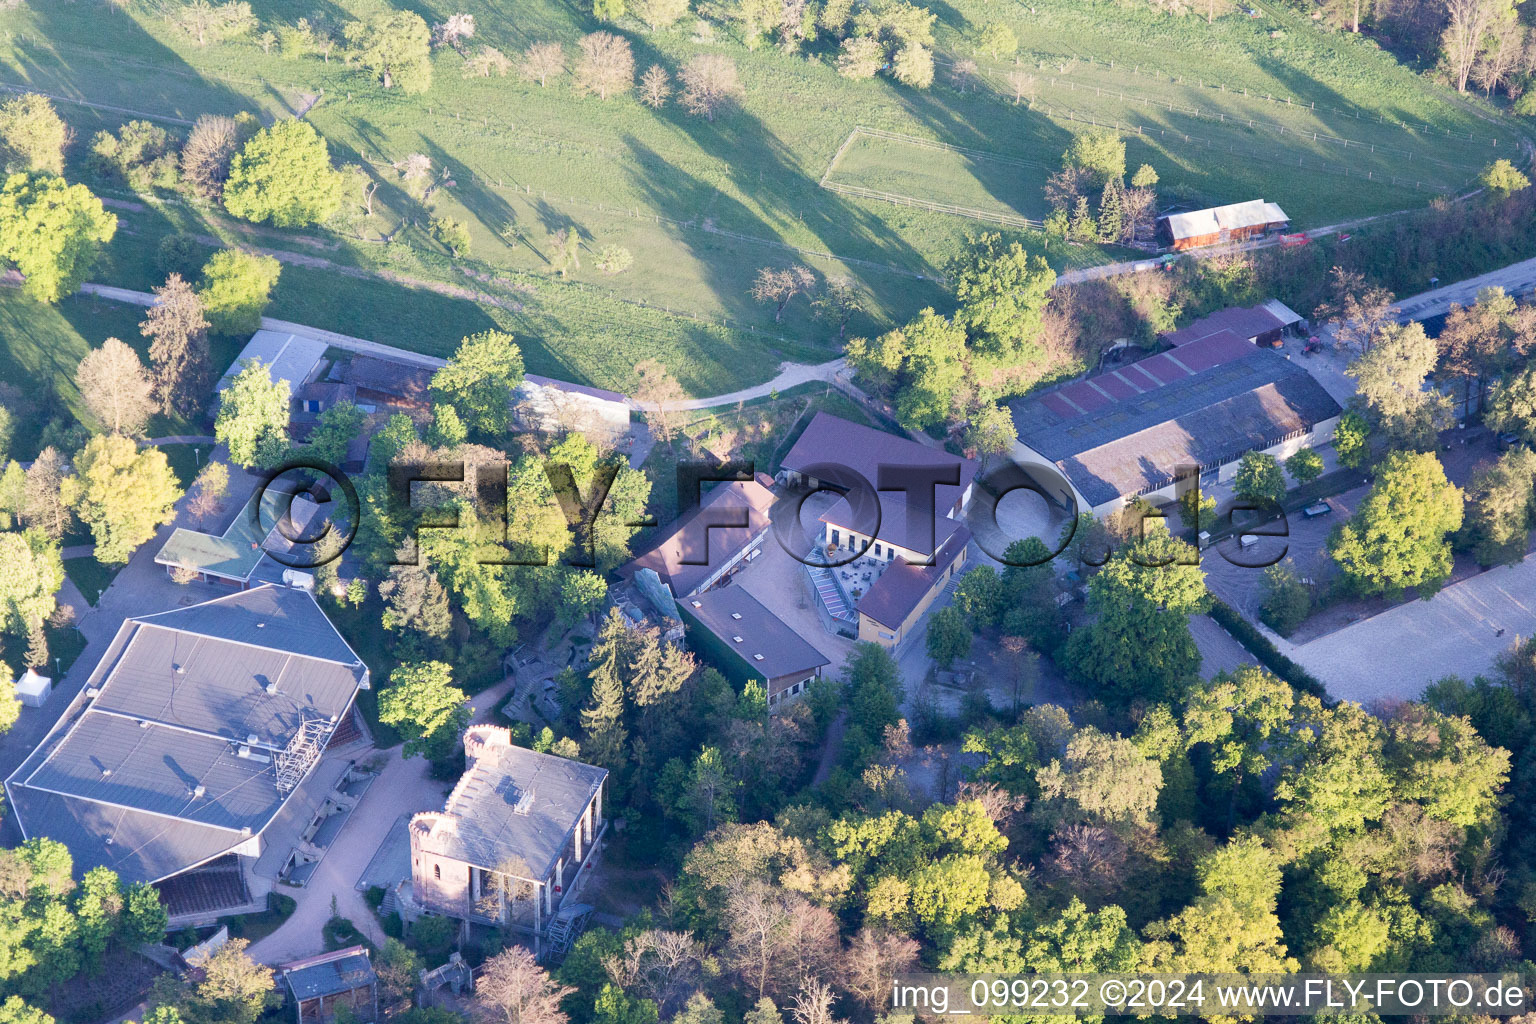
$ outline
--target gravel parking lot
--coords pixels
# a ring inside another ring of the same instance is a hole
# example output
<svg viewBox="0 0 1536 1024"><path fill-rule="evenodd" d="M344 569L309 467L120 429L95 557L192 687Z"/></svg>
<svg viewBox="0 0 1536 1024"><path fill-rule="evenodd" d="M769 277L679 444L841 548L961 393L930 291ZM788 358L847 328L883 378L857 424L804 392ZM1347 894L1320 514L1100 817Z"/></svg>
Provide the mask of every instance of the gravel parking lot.
<svg viewBox="0 0 1536 1024"><path fill-rule="evenodd" d="M1258 543L1246 550L1241 549L1237 536L1221 542L1203 552L1202 567L1206 572L1208 586L1217 597L1248 618L1256 620L1263 599L1264 567L1287 558L1294 562L1300 576L1316 580L1320 586L1337 571L1326 551L1327 536L1337 524L1348 519L1370 490L1362 486L1324 500L1333 511L1310 520L1299 512L1288 514L1284 522L1268 524L1262 528L1268 533L1286 532L1284 536L1258 536Z"/></svg>
<svg viewBox="0 0 1536 1024"><path fill-rule="evenodd" d="M1325 683L1332 696L1364 703L1382 699L1413 699L1429 684L1451 674L1468 679L1490 671L1498 654L1509 648L1518 636L1536 635L1536 557L1516 565L1497 568L1448 587L1428 601L1411 601L1300 646L1282 642L1282 650Z"/></svg>

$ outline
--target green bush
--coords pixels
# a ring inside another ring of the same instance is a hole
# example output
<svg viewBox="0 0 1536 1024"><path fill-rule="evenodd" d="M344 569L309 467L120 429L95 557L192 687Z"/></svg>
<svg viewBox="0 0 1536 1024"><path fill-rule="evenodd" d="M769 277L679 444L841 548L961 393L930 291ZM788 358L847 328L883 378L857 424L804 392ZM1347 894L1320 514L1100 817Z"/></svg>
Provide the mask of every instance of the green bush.
<svg viewBox="0 0 1536 1024"><path fill-rule="evenodd" d="M438 916L429 916L418 919L411 927L408 940L409 944L431 962L439 962L446 957L454 942L458 929L456 922L450 918Z"/></svg>
<svg viewBox="0 0 1536 1024"><path fill-rule="evenodd" d="M159 244L156 255L156 265L162 277L175 273L190 281L196 276L201 267L207 247L189 233L177 232L166 236Z"/></svg>
<svg viewBox="0 0 1536 1024"><path fill-rule="evenodd" d="M384 887L380 886L370 886L365 893L365 898L370 907L376 910L381 907L386 895L386 891Z"/></svg>
<svg viewBox="0 0 1536 1024"><path fill-rule="evenodd" d="M1210 617L1225 629L1266 668L1293 686L1325 701L1331 699L1322 683L1282 653L1248 621L1219 599L1212 597L1212 605L1209 612Z"/></svg>
<svg viewBox="0 0 1536 1024"><path fill-rule="evenodd" d="M365 943L366 939L358 928L347 918L336 916L328 920L323 929L323 936L327 950L334 950Z"/></svg>

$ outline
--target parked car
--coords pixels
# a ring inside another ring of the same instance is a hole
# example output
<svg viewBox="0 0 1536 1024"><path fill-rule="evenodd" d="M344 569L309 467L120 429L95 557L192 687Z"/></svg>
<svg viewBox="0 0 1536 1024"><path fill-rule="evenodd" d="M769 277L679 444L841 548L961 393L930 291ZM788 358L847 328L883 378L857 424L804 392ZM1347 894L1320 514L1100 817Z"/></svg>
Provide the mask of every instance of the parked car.
<svg viewBox="0 0 1536 1024"><path fill-rule="evenodd" d="M1333 511L1333 507L1326 502L1317 502L1307 506L1303 510L1304 518L1311 519L1331 514Z"/></svg>
<svg viewBox="0 0 1536 1024"><path fill-rule="evenodd" d="M1257 545L1259 541L1259 537L1251 534L1244 534L1239 536L1239 545L1242 550L1246 550Z"/></svg>

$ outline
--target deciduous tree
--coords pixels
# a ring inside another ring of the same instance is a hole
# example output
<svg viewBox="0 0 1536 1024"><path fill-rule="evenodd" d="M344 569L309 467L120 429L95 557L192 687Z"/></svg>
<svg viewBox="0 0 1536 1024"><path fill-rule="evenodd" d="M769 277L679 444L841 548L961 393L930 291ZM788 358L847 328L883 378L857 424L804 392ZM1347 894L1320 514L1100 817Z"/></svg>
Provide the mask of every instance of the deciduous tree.
<svg viewBox="0 0 1536 1024"><path fill-rule="evenodd" d="M1329 542L1329 551L1347 580L1364 593L1399 593L1407 587L1427 587L1431 593L1451 574L1452 558L1448 537L1463 525L1463 496L1461 490L1450 483L1434 453L1392 452L1380 464L1375 485L1350 520L1337 529Z"/></svg>
<svg viewBox="0 0 1536 1024"><path fill-rule="evenodd" d="M1118 700L1172 698L1198 670L1201 657L1189 630L1189 615L1204 608L1207 600L1204 578L1194 549L1160 531L1149 530L1145 538L1120 550L1089 580L1087 608L1094 621L1071 632L1065 650L1070 673L1094 689Z"/></svg>
<svg viewBox="0 0 1536 1024"><path fill-rule="evenodd" d="M1479 562L1484 565L1519 562L1526 556L1531 527L1536 526L1536 455L1526 448L1518 447L1506 452L1494 465L1478 470L1468 487L1465 529Z"/></svg>
<svg viewBox="0 0 1536 1024"><path fill-rule="evenodd" d="M1425 388L1425 380L1436 366L1438 355L1434 342L1426 336L1421 323L1414 322L1405 326L1392 323L1383 326L1374 345L1351 364L1346 372L1357 380L1357 402L1395 446L1432 450L1437 432L1447 426L1450 416L1449 399L1438 391Z"/></svg>
<svg viewBox="0 0 1536 1024"><path fill-rule="evenodd" d="M153 537L157 528L174 518L174 504L183 494L162 450L152 447L141 450L132 439L115 435L93 436L75 460L76 475L66 482L64 494L82 521L90 527L95 541L95 558L104 564L126 564L136 548Z"/></svg>
<svg viewBox="0 0 1536 1024"><path fill-rule="evenodd" d="M342 207L345 179L332 165L325 141L308 122L288 118L256 133L233 158L223 192L225 207L231 215L255 222L270 222L279 227L300 227L329 219Z"/></svg>
<svg viewBox="0 0 1536 1024"><path fill-rule="evenodd" d="M1041 256L1028 254L1016 241L1004 246L1000 235L992 232L978 237L951 270L958 307L954 321L966 329L978 351L1013 362L1037 360L1042 353L1038 343L1045 305L1057 275Z"/></svg>
<svg viewBox="0 0 1536 1024"><path fill-rule="evenodd" d="M703 116L710 121L727 105L740 99L743 91L734 61L724 55L705 53L693 56L678 74L683 86L680 101L690 113Z"/></svg>
<svg viewBox="0 0 1536 1024"><path fill-rule="evenodd" d="M358 436L366 419L366 415L355 403L343 401L330 406L321 413L317 426L308 439L308 450L318 459L338 466L345 460L348 447Z"/></svg>
<svg viewBox="0 0 1536 1024"><path fill-rule="evenodd" d="M635 399L646 412L647 424L654 438L663 443L669 443L676 438L681 430L685 414L678 406L687 398L682 386L658 359L646 359L635 366L639 381L635 390Z"/></svg>
<svg viewBox="0 0 1536 1024"><path fill-rule="evenodd" d="M379 694L379 721L396 727L405 738L404 757L422 755L431 760L443 758L451 752L472 714L467 695L452 684L452 668L439 660L403 664L390 673L389 683Z"/></svg>
<svg viewBox="0 0 1536 1024"><path fill-rule="evenodd" d="M430 34L426 22L417 14L407 11L375 14L366 20L350 22L344 30L350 56L375 76L385 90L398 85L405 93L423 93L431 86Z"/></svg>
<svg viewBox="0 0 1536 1024"><path fill-rule="evenodd" d="M222 394L215 424L215 435L219 443L228 446L231 461L245 469L253 466L270 467L277 465L288 451L289 393L287 381L272 381L269 367L258 359L248 360Z"/></svg>
<svg viewBox="0 0 1536 1024"><path fill-rule="evenodd" d="M451 404L473 430L484 436L496 438L509 430L513 392L523 382L524 366L520 350L510 334L492 330L464 337L449 363L433 375L430 387L438 400Z"/></svg>
<svg viewBox="0 0 1536 1024"><path fill-rule="evenodd" d="M74 521L74 515L63 495L65 481L69 476L66 458L55 448L50 446L43 449L32 465L26 470L22 518L28 526L39 530L48 538L58 540L68 532Z"/></svg>
<svg viewBox="0 0 1536 1024"><path fill-rule="evenodd" d="M1495 431L1513 433L1528 445L1536 448L1536 359L1508 377L1492 388L1484 415L1485 424Z"/></svg>
<svg viewBox="0 0 1536 1024"><path fill-rule="evenodd" d="M519 71L526 80L538 82L541 88L546 86L549 79L561 75L565 69L565 57L563 47L557 41L533 44L524 53L519 64Z"/></svg>
<svg viewBox="0 0 1536 1024"><path fill-rule="evenodd" d="M1284 496L1286 489L1283 472L1277 460L1272 456L1262 452L1250 451L1243 454L1234 482L1234 491L1240 497L1249 501L1263 503L1278 503Z"/></svg>
<svg viewBox="0 0 1536 1024"><path fill-rule="evenodd" d="M260 329L262 316L281 273L281 265L276 258L236 249L225 249L213 255L202 270L202 286L197 294L212 329L222 334L248 334Z"/></svg>
<svg viewBox="0 0 1536 1024"><path fill-rule="evenodd" d="M1303 448L1285 460L1285 468L1298 485L1305 486L1318 478L1324 470L1323 458L1313 449Z"/></svg>
<svg viewBox="0 0 1536 1024"><path fill-rule="evenodd" d="M566 1024L568 1017L561 1007L561 999L577 990L573 987L558 985L538 963L531 951L522 946L512 946L486 961L477 977L474 998L470 1005L473 1018L484 1024Z"/></svg>
<svg viewBox="0 0 1536 1024"><path fill-rule="evenodd" d="M0 190L0 258L9 262L26 277L22 288L33 297L50 304L75 291L88 274L102 246L114 236L118 221L84 185L67 185L62 178L42 173L17 173L9 176Z"/></svg>
<svg viewBox="0 0 1536 1024"><path fill-rule="evenodd" d="M607 31L598 31L583 37L578 44L580 52L574 70L577 91L586 94L594 94L603 100L627 92L632 87L634 74L634 60L628 40Z"/></svg>
<svg viewBox="0 0 1536 1024"><path fill-rule="evenodd" d="M48 98L35 93L25 93L0 104L0 169L7 171L34 171L60 175L64 171L63 152L71 137L70 129L54 110Z"/></svg>
<svg viewBox="0 0 1536 1024"><path fill-rule="evenodd" d="M154 290L157 301L147 312L146 318L140 325L142 335L151 339L149 353L153 377L153 395L161 413L188 412L201 409L212 384L213 371L207 333L209 327L201 301L180 274L172 273L164 285Z"/></svg>
<svg viewBox="0 0 1536 1024"><path fill-rule="evenodd" d="M55 595L65 579L59 545L35 528L21 532L0 532L0 633L16 633L25 631L31 624L44 622L55 610Z"/></svg>
<svg viewBox="0 0 1536 1024"><path fill-rule="evenodd" d="M673 25L689 12L692 0L631 0L630 6L632 13L654 31L662 30Z"/></svg>
<svg viewBox="0 0 1536 1024"><path fill-rule="evenodd" d="M90 413L104 428L115 434L134 435L141 432L156 407L152 394L152 383L146 370L135 351L118 339L108 337L100 348L93 350L83 357L76 372L76 383L82 399Z"/></svg>
<svg viewBox="0 0 1536 1024"><path fill-rule="evenodd" d="M779 322L786 306L795 296L809 291L815 285L815 275L807 268L800 265L782 269L765 267L760 269L752 289L753 298L758 302L775 304L775 323Z"/></svg>
<svg viewBox="0 0 1536 1024"><path fill-rule="evenodd" d="M254 127L251 123L223 115L203 114L195 122L182 149L180 160L183 179L191 189L203 198L213 200L221 198L233 158Z"/></svg>
<svg viewBox="0 0 1536 1024"><path fill-rule="evenodd" d="M939 668L947 670L956 658L963 657L969 652L971 644L971 629L964 616L959 610L952 606L938 610L929 617L926 635L926 648L930 657L934 659Z"/></svg>

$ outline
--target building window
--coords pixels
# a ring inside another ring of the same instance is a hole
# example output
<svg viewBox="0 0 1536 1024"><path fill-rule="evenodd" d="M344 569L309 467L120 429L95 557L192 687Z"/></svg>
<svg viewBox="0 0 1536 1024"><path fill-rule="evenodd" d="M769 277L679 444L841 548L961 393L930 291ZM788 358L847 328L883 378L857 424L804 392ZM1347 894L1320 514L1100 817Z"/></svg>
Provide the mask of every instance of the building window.
<svg viewBox="0 0 1536 1024"><path fill-rule="evenodd" d="M840 531L835 528L831 530L831 543L833 547L837 547L840 543Z"/></svg>
<svg viewBox="0 0 1536 1024"><path fill-rule="evenodd" d="M874 546L874 556L877 558L881 557L882 551L881 544L877 542Z"/></svg>
<svg viewBox="0 0 1536 1024"><path fill-rule="evenodd" d="M434 864L433 868L435 880L441 880L441 866L438 864Z"/></svg>

